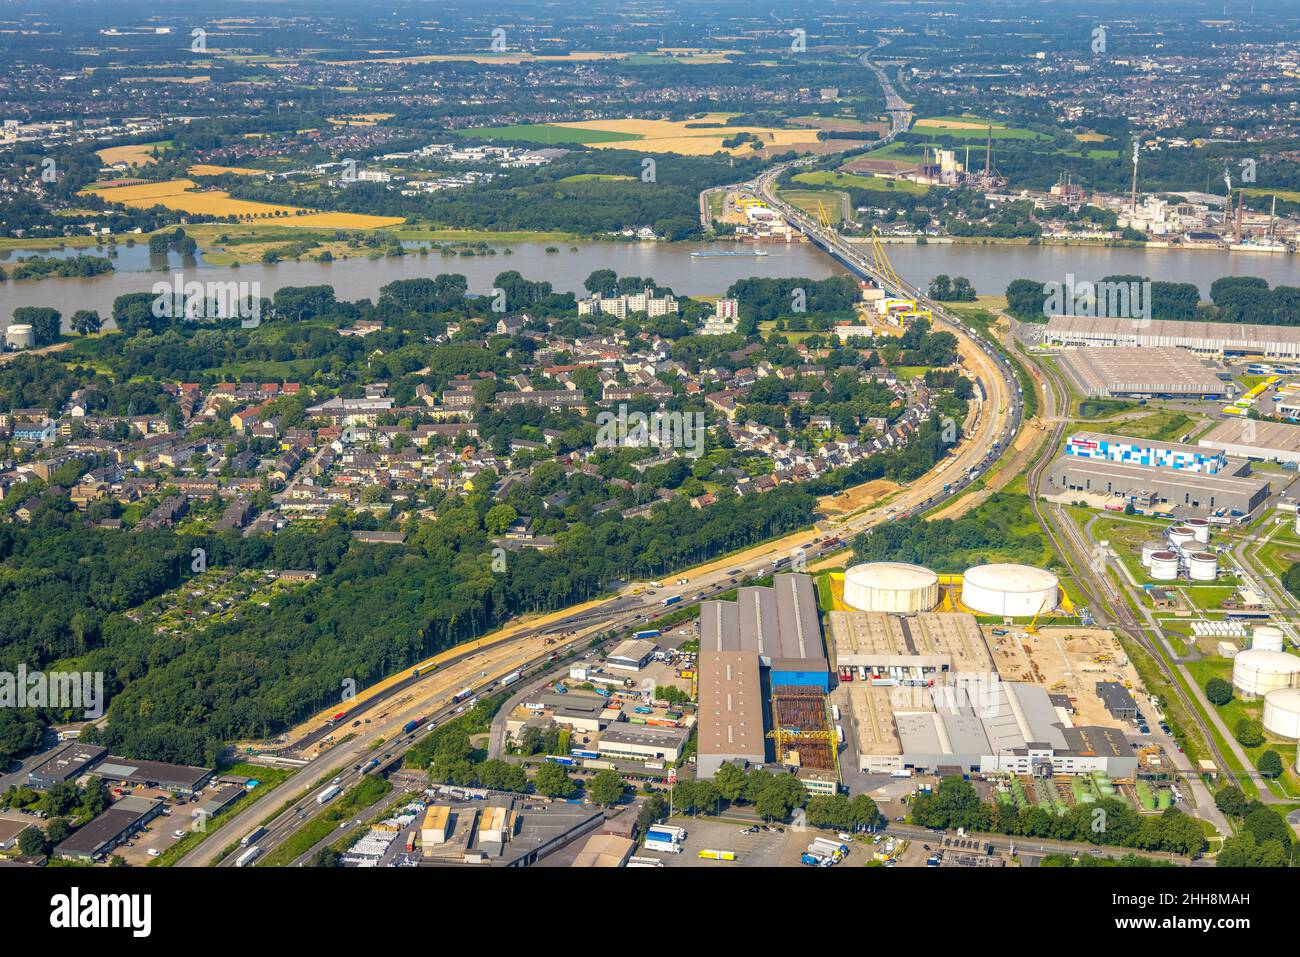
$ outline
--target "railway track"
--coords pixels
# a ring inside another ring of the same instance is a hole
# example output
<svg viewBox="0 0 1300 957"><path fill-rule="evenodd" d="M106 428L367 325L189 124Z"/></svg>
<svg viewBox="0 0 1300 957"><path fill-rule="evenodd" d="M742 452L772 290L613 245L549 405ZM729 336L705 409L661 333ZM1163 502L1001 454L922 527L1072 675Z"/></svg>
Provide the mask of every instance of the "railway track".
<svg viewBox="0 0 1300 957"><path fill-rule="evenodd" d="M1231 784L1239 786L1238 776L1232 771L1210 728L1159 647L1158 638L1150 635L1147 625L1140 621L1107 572L1104 565L1071 517L1058 505L1052 505L1050 515L1038 497L1042 475L1053 459L1068 422L1069 396L1063 385L1051 371L1044 367L1028 366L1042 369L1045 405L1043 415L1058 418L1040 455L1028 474L1028 492L1032 510L1061 561L1074 572L1076 583L1089 599L1097 622L1120 632L1136 643L1153 658L1169 682L1186 712L1196 724L1221 773Z"/></svg>

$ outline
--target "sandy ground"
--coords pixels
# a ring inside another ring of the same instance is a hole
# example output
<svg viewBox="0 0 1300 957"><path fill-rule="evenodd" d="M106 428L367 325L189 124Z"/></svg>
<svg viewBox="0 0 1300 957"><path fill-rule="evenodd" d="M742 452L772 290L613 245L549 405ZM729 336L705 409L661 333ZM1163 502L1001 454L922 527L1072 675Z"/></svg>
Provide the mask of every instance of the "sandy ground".
<svg viewBox="0 0 1300 957"><path fill-rule="evenodd" d="M1028 681L1041 684L1050 692L1067 694L1073 699L1076 710L1073 720L1076 725L1115 726L1116 722L1105 709L1095 691L1097 681L1116 680L1135 688L1140 686L1137 673L1111 632L1106 629L1074 627L1041 627L1037 636L1017 639L1018 629L1012 629L1006 636L993 636L989 624L981 627L993 654L999 674L1004 681Z"/></svg>
<svg viewBox="0 0 1300 957"><path fill-rule="evenodd" d="M836 517L853 512L863 507L875 503L902 487L891 480L878 479L853 487L835 495L822 498L818 503L819 509L829 517Z"/></svg>

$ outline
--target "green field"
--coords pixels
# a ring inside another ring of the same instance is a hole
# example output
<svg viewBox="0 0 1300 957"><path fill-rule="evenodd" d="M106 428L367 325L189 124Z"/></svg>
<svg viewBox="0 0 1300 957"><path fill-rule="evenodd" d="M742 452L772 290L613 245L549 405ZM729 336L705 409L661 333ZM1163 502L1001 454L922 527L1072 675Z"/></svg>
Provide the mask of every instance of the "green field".
<svg viewBox="0 0 1300 957"><path fill-rule="evenodd" d="M562 178L559 182L612 181L627 181L635 179L629 175L613 174L584 173L580 174L576 174Z"/></svg>
<svg viewBox="0 0 1300 957"><path fill-rule="evenodd" d="M547 124L526 124L492 128L463 129L455 131L458 135L484 139L558 144L562 143L579 144L638 140L644 138L638 134L588 129L577 129Z"/></svg>
<svg viewBox="0 0 1300 957"><path fill-rule="evenodd" d="M899 192L922 196L928 188L920 184L904 180L898 180L847 173L827 171L816 171L797 174L791 179L795 182L815 186L845 187L884 192Z"/></svg>
<svg viewBox="0 0 1300 957"><path fill-rule="evenodd" d="M922 119L915 122L912 131L929 135L984 141L989 137L988 126L992 127L991 135L994 140L1004 139L1015 140L1048 139L1044 134L1016 127L1009 127L998 121L988 120L975 117L961 117L948 116ZM975 128L957 129L940 126L941 122L959 122L981 124Z"/></svg>
<svg viewBox="0 0 1300 957"><path fill-rule="evenodd" d="M841 198L843 194L821 190L788 190L779 190L779 197L814 218L820 218L820 208L824 208L828 218L833 224L841 222Z"/></svg>

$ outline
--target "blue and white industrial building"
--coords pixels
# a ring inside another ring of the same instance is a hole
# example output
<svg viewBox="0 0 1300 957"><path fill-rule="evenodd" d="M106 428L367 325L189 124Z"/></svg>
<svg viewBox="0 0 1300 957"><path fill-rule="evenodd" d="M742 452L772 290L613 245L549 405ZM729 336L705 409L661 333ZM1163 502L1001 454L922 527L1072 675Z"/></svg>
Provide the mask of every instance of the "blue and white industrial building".
<svg viewBox="0 0 1300 957"><path fill-rule="evenodd" d="M1177 470L1211 474L1215 474L1227 467L1227 455L1224 451L1183 443L1167 442L1092 432L1078 432L1071 437L1065 446L1065 455L1145 466L1159 466Z"/></svg>

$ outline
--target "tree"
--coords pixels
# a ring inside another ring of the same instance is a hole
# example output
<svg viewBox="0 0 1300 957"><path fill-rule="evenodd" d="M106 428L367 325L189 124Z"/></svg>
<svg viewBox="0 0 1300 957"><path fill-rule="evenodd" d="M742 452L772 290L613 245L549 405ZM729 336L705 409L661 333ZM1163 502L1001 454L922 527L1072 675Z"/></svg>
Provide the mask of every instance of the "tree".
<svg viewBox="0 0 1300 957"><path fill-rule="evenodd" d="M568 798L574 791L576 786L568 776L567 772L563 766L547 760L537 771L534 777L533 782L537 792L547 797L560 798Z"/></svg>
<svg viewBox="0 0 1300 957"><path fill-rule="evenodd" d="M19 836L18 845L21 854L26 857L33 857L42 856L46 849L45 838L37 827L31 826L22 831Z"/></svg>
<svg viewBox="0 0 1300 957"><path fill-rule="evenodd" d="M61 817L56 817L49 820L46 826L46 839L52 845L57 845L67 838L71 831L67 820Z"/></svg>
<svg viewBox="0 0 1300 957"><path fill-rule="evenodd" d="M14 309L12 316L13 324L26 324L32 327L34 340L37 346L49 345L57 341L60 333L61 315L58 311L48 307L34 307L27 306Z"/></svg>
<svg viewBox="0 0 1300 957"><path fill-rule="evenodd" d="M1216 706L1224 706L1233 699L1233 689L1231 683L1219 677L1212 677L1206 682L1205 691L1207 699Z"/></svg>
<svg viewBox="0 0 1300 957"><path fill-rule="evenodd" d="M592 778L587 787L587 793L593 802L607 806L612 806L620 803L626 786L624 779L615 771L611 769L602 769Z"/></svg>
<svg viewBox="0 0 1300 957"><path fill-rule="evenodd" d="M489 534L496 536L503 535L516 520L518 516L516 509L508 504L503 503L494 506L488 510L484 516L484 527Z"/></svg>
<svg viewBox="0 0 1300 957"><path fill-rule="evenodd" d="M75 312L70 321L71 328L80 335L87 335L99 332L102 326L102 321L97 311L81 309Z"/></svg>
<svg viewBox="0 0 1300 957"><path fill-rule="evenodd" d="M1243 817L1247 812L1249 803L1243 792L1234 785L1225 785L1215 793L1215 806L1224 814L1231 817Z"/></svg>
<svg viewBox="0 0 1300 957"><path fill-rule="evenodd" d="M733 764L722 764L714 775L713 781L719 792L721 797L729 802L734 802L740 798L745 789L746 775L742 769Z"/></svg>
<svg viewBox="0 0 1300 957"><path fill-rule="evenodd" d="M1267 750L1260 757L1257 765L1261 774L1269 778L1277 778L1283 773L1283 766L1282 761L1278 753L1272 750Z"/></svg>
<svg viewBox="0 0 1300 957"><path fill-rule="evenodd" d="M644 801L638 814L638 830L643 833L652 825L662 820L668 812L668 802L660 793L652 794Z"/></svg>
<svg viewBox="0 0 1300 957"><path fill-rule="evenodd" d="M760 816L766 820L784 820L790 809L783 796L777 788L766 788L760 792L755 803L755 809Z"/></svg>
<svg viewBox="0 0 1300 957"><path fill-rule="evenodd" d="M1263 743L1264 737L1262 722L1256 719L1242 718L1234 726L1234 735L1241 744L1246 747L1256 747Z"/></svg>
<svg viewBox="0 0 1300 957"><path fill-rule="evenodd" d="M676 686L656 686L655 691L655 698L673 704L681 704L689 702L690 698L689 694Z"/></svg>
<svg viewBox="0 0 1300 957"><path fill-rule="evenodd" d="M320 848L312 857L309 866L316 867L335 868L341 866L341 860L342 856L336 849L329 847Z"/></svg>

